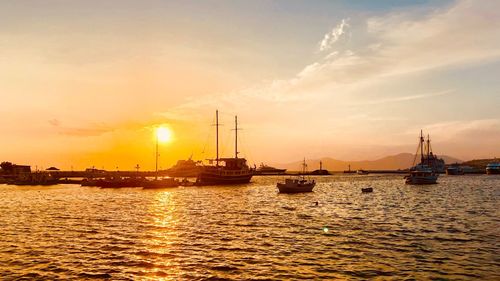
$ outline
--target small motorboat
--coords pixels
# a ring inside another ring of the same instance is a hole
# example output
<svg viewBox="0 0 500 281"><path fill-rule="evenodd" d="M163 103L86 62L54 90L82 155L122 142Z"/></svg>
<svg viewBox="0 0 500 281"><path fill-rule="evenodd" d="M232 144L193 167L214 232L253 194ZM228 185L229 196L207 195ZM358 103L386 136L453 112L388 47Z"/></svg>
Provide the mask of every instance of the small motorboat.
<svg viewBox="0 0 500 281"><path fill-rule="evenodd" d="M360 169L361 170L357 170L357 174L360 175L367 175L370 173L368 171Z"/></svg>
<svg viewBox="0 0 500 281"><path fill-rule="evenodd" d="M277 187L278 187L280 193L295 193L312 192L313 189L315 185L315 181L313 180L311 181L303 179L285 179L285 183L277 183Z"/></svg>
<svg viewBox="0 0 500 281"><path fill-rule="evenodd" d="M278 187L280 193L297 193L312 192L313 189L315 185L316 184L314 180L305 179L306 169L307 166L304 159L303 165L303 169L302 173L298 178L294 179L290 178L286 179L284 183L277 183L277 187Z"/></svg>
<svg viewBox="0 0 500 281"><path fill-rule="evenodd" d="M371 187L365 187L367 188L363 188L361 189L362 193L369 193L373 192L373 188Z"/></svg>

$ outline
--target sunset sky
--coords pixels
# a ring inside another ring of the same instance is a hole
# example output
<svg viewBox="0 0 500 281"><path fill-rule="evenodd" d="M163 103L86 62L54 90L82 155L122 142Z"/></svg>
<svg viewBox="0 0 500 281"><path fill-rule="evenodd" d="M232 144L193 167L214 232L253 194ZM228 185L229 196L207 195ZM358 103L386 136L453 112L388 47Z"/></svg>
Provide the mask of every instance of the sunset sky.
<svg viewBox="0 0 500 281"><path fill-rule="evenodd" d="M146 169L154 168L154 128L162 124L173 132L172 142L160 145L160 167L167 168L181 158L207 159L214 156L215 133L213 125L216 109L220 110L222 156L233 156L233 118L237 113L241 128L241 153L252 163L284 163L306 158L330 157L342 160L370 160L397 153L415 151L420 130L430 134L435 152L463 159L500 157L500 1L184 1L13 1L0 1L0 160L42 167L56 166L65 169L82 169L92 166L109 169L131 170L137 164Z"/></svg>

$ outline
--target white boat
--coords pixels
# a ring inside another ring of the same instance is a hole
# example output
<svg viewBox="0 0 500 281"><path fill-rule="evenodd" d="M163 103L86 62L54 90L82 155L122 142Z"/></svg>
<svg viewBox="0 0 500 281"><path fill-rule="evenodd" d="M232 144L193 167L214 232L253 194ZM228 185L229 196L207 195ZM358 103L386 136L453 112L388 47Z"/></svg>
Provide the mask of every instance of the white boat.
<svg viewBox="0 0 500 281"><path fill-rule="evenodd" d="M357 174L360 175L367 175L370 173L368 171L360 169L361 170L357 170Z"/></svg>
<svg viewBox="0 0 500 281"><path fill-rule="evenodd" d="M302 173L298 178L294 179L290 178L286 179L284 183L277 183L277 186L280 193L295 193L312 192L313 189L315 185L316 184L314 180L309 180L305 179L306 169L307 166L304 159L303 165L303 169Z"/></svg>
<svg viewBox="0 0 500 281"><path fill-rule="evenodd" d="M486 173L489 174L500 174L500 163L489 163L486 167Z"/></svg>
<svg viewBox="0 0 500 281"><path fill-rule="evenodd" d="M425 184L437 184L438 174L433 171L432 169L425 165L417 165L411 170L409 175L405 176L405 183L408 184L420 185Z"/></svg>
<svg viewBox="0 0 500 281"><path fill-rule="evenodd" d="M427 165L429 158L430 160L431 152L430 140L429 136L426 142L425 153L424 152L425 141L421 130L419 145L416 151L420 150L421 158L421 163L411 168L409 175L405 176L405 183L408 184L418 185L429 184L436 184L439 175L434 168L436 167ZM413 162L415 163L416 158ZM415 159L417 155L416 153Z"/></svg>

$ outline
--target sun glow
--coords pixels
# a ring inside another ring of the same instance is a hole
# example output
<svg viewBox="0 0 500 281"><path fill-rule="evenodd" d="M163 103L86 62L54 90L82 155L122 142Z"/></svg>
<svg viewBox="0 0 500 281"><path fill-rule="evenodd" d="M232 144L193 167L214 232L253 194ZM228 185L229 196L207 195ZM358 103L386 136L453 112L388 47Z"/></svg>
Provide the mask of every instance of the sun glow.
<svg viewBox="0 0 500 281"><path fill-rule="evenodd" d="M156 135L159 142L164 142L162 143L169 142L170 142L172 138L172 133L170 129L162 126L163 127L158 127L156 130Z"/></svg>

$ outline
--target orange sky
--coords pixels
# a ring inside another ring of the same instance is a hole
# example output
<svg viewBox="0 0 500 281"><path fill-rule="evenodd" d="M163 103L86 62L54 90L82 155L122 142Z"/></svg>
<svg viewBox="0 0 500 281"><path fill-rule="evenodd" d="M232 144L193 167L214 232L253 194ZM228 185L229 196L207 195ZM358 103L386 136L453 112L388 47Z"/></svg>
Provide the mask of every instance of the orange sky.
<svg viewBox="0 0 500 281"><path fill-rule="evenodd" d="M2 160L42 167L57 166L64 169L83 169L91 166L127 170L138 164L146 170L154 167L154 126L166 125L174 132L174 140L160 146L160 166L165 168L192 155L196 160L214 157L214 131L212 125L216 108L221 112L221 150L226 157L233 154L233 117L238 114L241 125L241 152L252 163L284 163L303 158L330 157L345 160L364 160L415 150L420 129L432 134L434 152L463 159L500 157L500 80L500 5L494 1L425 1L419 4L370 3L355 5L345 2L225 2L190 2L176 3L119 1L106 3L49 1L45 3L0 2L0 127L2 131L0 154Z"/></svg>

